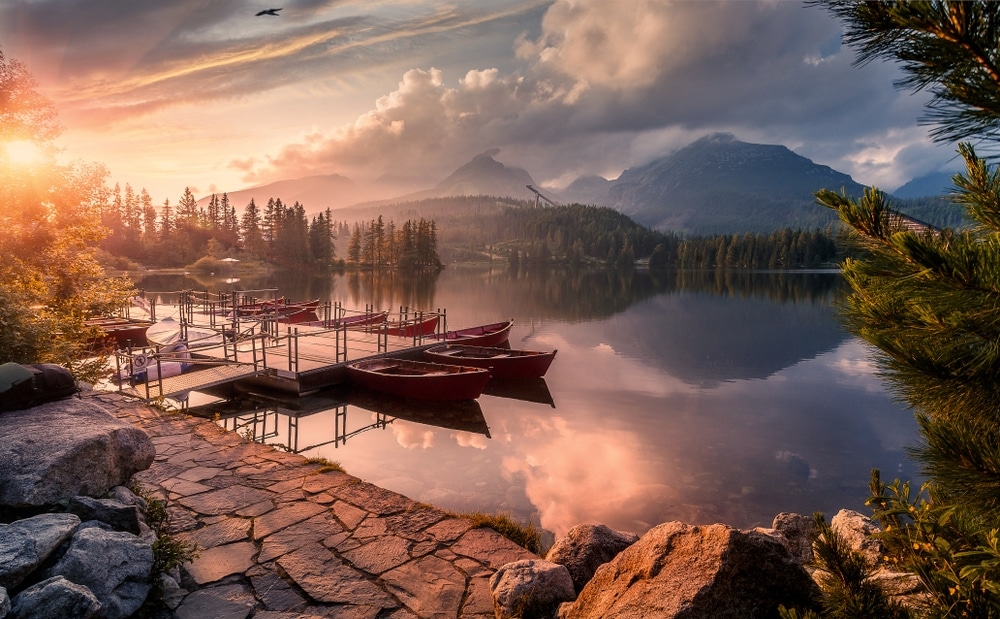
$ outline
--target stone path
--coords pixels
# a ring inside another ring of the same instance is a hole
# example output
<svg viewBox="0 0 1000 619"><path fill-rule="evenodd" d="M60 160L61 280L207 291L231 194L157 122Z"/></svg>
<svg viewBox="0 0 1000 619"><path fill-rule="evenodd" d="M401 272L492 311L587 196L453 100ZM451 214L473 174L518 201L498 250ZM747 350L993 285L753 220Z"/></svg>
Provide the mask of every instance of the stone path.
<svg viewBox="0 0 1000 619"><path fill-rule="evenodd" d="M143 485L167 499L171 532L178 538L197 543L201 555L183 568L182 590L173 596L177 618L284 619L322 617L350 619L493 618L489 578L503 564L536 556L489 529L472 529L469 521L370 484L342 472L326 470L300 456L248 441L208 420L163 411L127 400L115 393L89 392L107 410L147 431L158 451L152 467L136 476Z"/></svg>

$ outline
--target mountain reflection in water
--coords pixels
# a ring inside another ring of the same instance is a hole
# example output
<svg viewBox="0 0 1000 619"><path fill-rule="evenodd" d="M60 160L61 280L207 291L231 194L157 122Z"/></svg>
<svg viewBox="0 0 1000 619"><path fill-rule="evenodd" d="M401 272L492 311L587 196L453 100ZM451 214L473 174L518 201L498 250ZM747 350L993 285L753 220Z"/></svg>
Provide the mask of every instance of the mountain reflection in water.
<svg viewBox="0 0 1000 619"><path fill-rule="evenodd" d="M832 513L844 507L863 511L870 469L920 482L902 448L917 439L913 415L893 400L876 375L866 347L840 328L833 308L844 287L836 273L681 272L662 274L606 271L509 273L506 269L450 267L437 276L355 274L322 278L278 274L257 280L240 274L246 288L278 287L291 299L321 298L352 307L446 309L449 329L515 318L510 347L560 352L542 383L520 393L490 388L475 403L485 431L440 422L445 409L431 404L423 417L404 415L411 405L396 401L393 408L320 394L314 410L309 397L282 413L281 423L269 428L285 446L338 462L351 474L414 499L459 511L504 511L561 536L577 523L594 522L640 533L666 520L699 524L723 522L739 527L768 526L779 511ZM177 290L194 284L163 278L139 284L148 290ZM225 290L223 282L201 282L198 289ZM296 444L291 443L290 418L295 416Z"/></svg>

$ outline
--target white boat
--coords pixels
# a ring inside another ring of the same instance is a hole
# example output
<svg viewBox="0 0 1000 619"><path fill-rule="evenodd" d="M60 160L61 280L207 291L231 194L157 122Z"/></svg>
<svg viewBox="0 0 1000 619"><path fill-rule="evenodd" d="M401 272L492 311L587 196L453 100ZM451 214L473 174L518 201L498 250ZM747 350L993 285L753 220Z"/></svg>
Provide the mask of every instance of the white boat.
<svg viewBox="0 0 1000 619"><path fill-rule="evenodd" d="M148 328L146 332L146 338L150 345L157 345L168 351L183 343L189 348L200 348L223 345L224 337L222 330L193 325L186 325L186 338L182 336L181 324L171 317L167 317L160 320Z"/></svg>

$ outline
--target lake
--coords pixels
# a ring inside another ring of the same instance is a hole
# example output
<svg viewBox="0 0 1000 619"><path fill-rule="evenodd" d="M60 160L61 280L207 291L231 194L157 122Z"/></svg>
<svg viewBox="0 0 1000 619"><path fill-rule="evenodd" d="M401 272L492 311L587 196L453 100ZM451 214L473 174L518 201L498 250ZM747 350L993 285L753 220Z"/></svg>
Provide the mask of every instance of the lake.
<svg viewBox="0 0 1000 619"><path fill-rule="evenodd" d="M840 327L834 307L846 288L836 272L672 272L661 275L604 271L523 273L513 276L505 268L455 266L434 277L360 274L326 277L281 273L251 278L146 275L137 282L146 291L208 290L213 292L277 287L290 299L328 299L348 307L445 309L449 329L514 319L510 347L559 351L544 381L509 386L462 405L414 405L336 391L274 406L219 423L309 456L337 461L352 475L423 502L458 511L504 511L560 537L576 523L599 523L640 534L663 521L679 520L692 524L726 523L736 527L768 526L779 511L833 514L842 507L863 511L871 468L881 468L883 478L917 479L917 469L904 450L918 438L913 414L893 399L877 375L867 347Z"/></svg>

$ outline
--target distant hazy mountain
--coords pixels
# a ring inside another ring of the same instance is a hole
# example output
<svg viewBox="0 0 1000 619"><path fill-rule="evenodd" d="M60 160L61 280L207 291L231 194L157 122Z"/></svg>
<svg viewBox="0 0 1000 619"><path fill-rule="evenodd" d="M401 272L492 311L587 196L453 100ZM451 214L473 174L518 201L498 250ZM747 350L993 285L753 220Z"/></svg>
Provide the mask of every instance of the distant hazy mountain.
<svg viewBox="0 0 1000 619"><path fill-rule="evenodd" d="M404 195L387 202L422 200L428 198L484 195L534 200L535 195L525 186L535 183L529 173L521 168L506 166L492 158L500 151L494 149L475 156L472 160L456 169L453 173L432 188Z"/></svg>
<svg viewBox="0 0 1000 619"><path fill-rule="evenodd" d="M890 193L897 198L918 198L947 195L955 189L952 179L954 172L933 172L928 174L915 178Z"/></svg>
<svg viewBox="0 0 1000 619"><path fill-rule="evenodd" d="M341 175L332 174L312 176L279 181L247 189L228 192L227 197L240 215L252 198L258 207L264 207L271 198L280 199L287 206L291 206L297 201L304 206L309 213L317 213L327 208L336 209L372 198L370 190L363 188L353 181ZM199 199L197 204L204 206L212 199L210 195ZM221 199L222 192L215 193Z"/></svg>
<svg viewBox="0 0 1000 619"><path fill-rule="evenodd" d="M613 207L640 223L657 229L678 231L693 234L736 233L750 231L769 231L786 226L801 228L822 227L835 220L835 214L815 204L814 194L818 189L845 190L851 195L860 195L864 188L849 176L796 154L783 146L754 144L739 141L730 134L714 134L705 137L671 154L643 166L626 170L618 179L608 182L606 192L600 197L601 183L592 178L578 180L561 193L568 199Z"/></svg>

